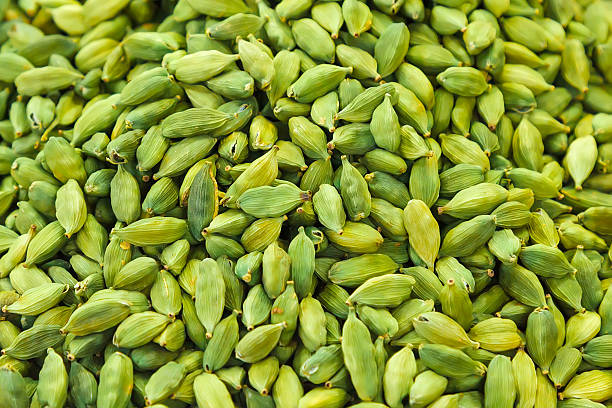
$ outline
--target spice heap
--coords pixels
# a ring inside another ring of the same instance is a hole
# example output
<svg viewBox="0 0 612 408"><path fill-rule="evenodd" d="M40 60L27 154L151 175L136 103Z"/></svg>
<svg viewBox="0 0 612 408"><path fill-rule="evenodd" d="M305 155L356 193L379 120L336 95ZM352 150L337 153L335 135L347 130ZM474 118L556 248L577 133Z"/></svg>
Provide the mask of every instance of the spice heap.
<svg viewBox="0 0 612 408"><path fill-rule="evenodd" d="M0 216L0 408L42 407L273 408L449 408L603 408L612 406L612 122L612 2L601 0L351 0L335 1L289 0L2 0L0 30Z"/></svg>

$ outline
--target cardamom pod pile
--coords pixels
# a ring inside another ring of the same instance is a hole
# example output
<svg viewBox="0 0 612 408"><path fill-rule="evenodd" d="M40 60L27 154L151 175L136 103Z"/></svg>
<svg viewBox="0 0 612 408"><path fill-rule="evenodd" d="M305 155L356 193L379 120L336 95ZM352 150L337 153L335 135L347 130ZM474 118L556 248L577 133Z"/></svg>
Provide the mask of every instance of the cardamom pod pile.
<svg viewBox="0 0 612 408"><path fill-rule="evenodd" d="M612 137L612 0L0 0L0 392L0 408L186 408L601 408L612 407Z"/></svg>

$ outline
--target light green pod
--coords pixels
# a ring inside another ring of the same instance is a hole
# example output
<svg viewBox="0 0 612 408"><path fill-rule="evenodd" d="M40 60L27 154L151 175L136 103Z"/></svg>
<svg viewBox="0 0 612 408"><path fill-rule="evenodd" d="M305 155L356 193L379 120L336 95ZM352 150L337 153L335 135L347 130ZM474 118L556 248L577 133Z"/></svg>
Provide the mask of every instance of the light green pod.
<svg viewBox="0 0 612 408"><path fill-rule="evenodd" d="M307 295L312 286L312 279L315 267L314 261L315 259L315 250L313 242L306 235L303 227L299 227L297 236L291 242L288 248L288 254L291 259L291 274L292 278L295 283L296 292L300 298Z"/></svg>
<svg viewBox="0 0 612 408"><path fill-rule="evenodd" d="M400 127L397 115L393 108L390 95L386 94L382 102L374 111L372 115L372 120L370 126L370 130L375 141L378 146L391 152L395 152L399 147L401 142Z"/></svg>
<svg viewBox="0 0 612 408"><path fill-rule="evenodd" d="M349 296L348 292L338 285L329 282L318 295L316 299L320 301L324 308L335 316L345 319L348 314L348 308L346 304L346 300Z"/></svg>
<svg viewBox="0 0 612 408"><path fill-rule="evenodd" d="M467 330L471 324L473 319L472 314L472 303L469 297L468 291L458 286L453 279L449 279L440 291L439 298L443 312L460 324L463 328Z"/></svg>
<svg viewBox="0 0 612 408"><path fill-rule="evenodd" d="M136 258L126 264L117 272L113 278L113 289L142 290L151 286L155 280L156 275L159 270L157 263L153 258L142 256L143 257Z"/></svg>
<svg viewBox="0 0 612 408"><path fill-rule="evenodd" d="M277 177L278 171L278 162L277 157L278 147L274 147L252 162L245 171L241 173L231 186L228 189L224 198L221 202L221 204L231 208L235 208L238 199L242 193L251 188L267 185L271 183Z"/></svg>
<svg viewBox="0 0 612 408"><path fill-rule="evenodd" d="M597 267L586 255L582 247L583 246L578 246L571 262L573 267L577 269L575 276L577 281L582 289L582 303L585 308L589 310L595 310L603 298L603 293L601 284L596 273Z"/></svg>
<svg viewBox="0 0 612 408"><path fill-rule="evenodd" d="M486 215L478 215L470 220L462 222L459 225L448 231L442 242L439 253L442 256L466 256L471 254L479 247L491 238L495 229L494 217Z"/></svg>
<svg viewBox="0 0 612 408"><path fill-rule="evenodd" d="M410 389L410 406L416 408L422 408L433 402L441 396L449 381L445 377L441 376L430 370L425 370L417 375L414 379L414 383Z"/></svg>
<svg viewBox="0 0 612 408"><path fill-rule="evenodd" d="M499 185L490 183L481 183L474 186L461 190L444 206L438 208L438 213L442 214L446 213L456 218L468 219L481 214L490 212L496 207L506 201L508 197L508 191Z"/></svg>
<svg viewBox="0 0 612 408"><path fill-rule="evenodd" d="M282 365L279 370L279 373L272 391L272 395L275 403L279 406L285 406L289 408L298 408L299 399L303 396L303 387L295 371L289 365Z"/></svg>
<svg viewBox="0 0 612 408"><path fill-rule="evenodd" d="M582 360L582 356L576 348L570 347L562 347L557 351L551 364L549 376L555 387L560 388L566 385L573 376L575 375Z"/></svg>
<svg viewBox="0 0 612 408"><path fill-rule="evenodd" d="M185 220L169 216L163 217L157 216L136 221L122 228L114 228L110 237L115 236L119 239L128 243L140 246L168 244L173 242L183 237L187 231L187 226Z"/></svg>
<svg viewBox="0 0 612 408"><path fill-rule="evenodd" d="M195 175L192 182L187 191L181 195L188 194L187 200L187 223L192 236L199 240L204 233L203 231L209 226L211 222L218 214L218 187L215 176L214 169L214 164L207 161L205 161ZM171 203L176 204L175 200Z"/></svg>
<svg viewBox="0 0 612 408"><path fill-rule="evenodd" d="M455 164L459 164L463 163L477 165L481 167L485 170L489 170L490 166L489 159L477 143L459 135L454 134L440 135L442 143L441 144L442 151L445 156Z"/></svg>
<svg viewBox="0 0 612 408"><path fill-rule="evenodd" d="M349 308L348 318L343 327L342 334L343 339L342 344L342 350L344 357L345 365L351 374L351 379L354 387L361 399L366 401L371 400L376 396L379 381L378 377L375 373L377 372L374 347L370 339L370 336L366 326L357 317L354 308Z"/></svg>
<svg viewBox="0 0 612 408"><path fill-rule="evenodd" d="M531 313L528 319L526 332L527 348L535 363L539 366L543 373L548 373L553 359L557 350L556 338L557 336L557 327L555 323L553 315L549 310L537 308L534 312Z"/></svg>
<svg viewBox="0 0 612 408"><path fill-rule="evenodd" d="M406 186L394 177L383 172L375 172L364 175L364 178L368 184L369 189L373 197L385 199L387 201L400 208L404 208L410 199L410 195Z"/></svg>
<svg viewBox="0 0 612 408"><path fill-rule="evenodd" d="M346 75L352 72L352 67L346 68L328 64L320 64L306 71L292 84L287 89L287 96L295 99L301 103L311 103L317 98L326 94L336 88L340 82L344 79ZM325 86L315 86L315 84L319 85L323 84Z"/></svg>
<svg viewBox="0 0 612 408"><path fill-rule="evenodd" d="M180 81L189 84L203 82L218 75L231 66L234 62L238 60L239 56L235 55L222 53L216 50L208 50L191 53L169 63L168 66L169 72L175 76ZM202 67L205 60L205 69L197 69L198 66Z"/></svg>
<svg viewBox="0 0 612 408"><path fill-rule="evenodd" d="M206 29L206 34L211 38L221 40L227 40L234 39L238 36L245 37L250 33L256 32L264 25L264 19L256 15L248 14L241 12L229 14L230 16L216 23L214 23Z"/></svg>
<svg viewBox="0 0 612 408"><path fill-rule="evenodd" d="M609 371L591 370L575 375L565 388L559 395L559 399L572 398L582 398L589 399L596 402L602 402L610 395L610 375Z"/></svg>
<svg viewBox="0 0 612 408"><path fill-rule="evenodd" d="M263 254L262 263L263 268L262 279L263 285L269 297L273 299L282 293L290 276L290 271L291 257L275 242L274 242L267 246Z"/></svg>
<svg viewBox="0 0 612 408"><path fill-rule="evenodd" d="M305 51L312 58L328 63L334 63L334 58L335 46L331 35L315 20L307 18L303 18L295 21L292 26L292 33L298 47Z"/></svg>
<svg viewBox="0 0 612 408"><path fill-rule="evenodd" d="M497 35L495 26L490 22L482 20L474 20L467 25L463 34L463 38L467 51L471 55L478 55L493 43Z"/></svg>
<svg viewBox="0 0 612 408"><path fill-rule="evenodd" d="M182 315L185 325L186 333L189 339L201 349L205 349L207 340L205 334L205 330L198 318L195 310L195 306L193 301L189 295L183 292L182 297Z"/></svg>
<svg viewBox="0 0 612 408"><path fill-rule="evenodd" d="M383 337L387 339L394 337L399 330L397 321L388 310L381 308L376 309L365 305L358 305L357 310L360 318L377 337Z"/></svg>
<svg viewBox="0 0 612 408"><path fill-rule="evenodd" d="M175 276L180 274L187 262L187 258L189 254L190 247L189 242L185 239L181 239L165 247L160 256L160 261L164 268L165 269L170 271Z"/></svg>
<svg viewBox="0 0 612 408"><path fill-rule="evenodd" d="M109 243L106 247L104 254L103 267L104 278L107 285L112 287L114 284L114 277L131 258L132 253L131 246L121 245L121 241L115 237L114 239L110 239Z"/></svg>
<svg viewBox="0 0 612 408"><path fill-rule="evenodd" d="M279 362L277 358L272 356L251 365L248 371L249 382L262 396L266 396L270 394L272 386L277 378L279 371Z"/></svg>
<svg viewBox="0 0 612 408"><path fill-rule="evenodd" d="M172 319L180 312L181 308L180 287L178 283L171 274L166 271L160 271L158 275L157 275L150 292L151 303L154 309L159 313L168 315Z"/></svg>
<svg viewBox="0 0 612 408"><path fill-rule="evenodd" d="M597 144L595 138L592 136L586 136L575 140L569 145L564 161L570 175L574 181L576 190L582 190L582 183L588 178L596 164L597 158Z"/></svg>
<svg viewBox="0 0 612 408"><path fill-rule="evenodd" d="M242 234L247 227L254 221L254 217L247 214L242 211L234 209L230 209L216 216L215 216L208 226L202 230L202 235L206 236L208 234L216 233L228 236L234 236Z"/></svg>
<svg viewBox="0 0 612 408"><path fill-rule="evenodd" d="M63 67L58 67L46 66L39 68L33 68L20 73L14 80L18 91L21 95L30 96L40 95L67 88L75 84L79 80L83 78L82 74Z"/></svg>
<svg viewBox="0 0 612 408"><path fill-rule="evenodd" d="M259 46L249 41L241 40L238 41L238 52L245 71L254 79L258 88L265 90L267 90L270 86L271 81L274 75L274 63L271 56L266 53ZM208 80L207 84L214 92L215 88L211 86L214 80Z"/></svg>
<svg viewBox="0 0 612 408"><path fill-rule="evenodd" d="M347 27L347 31L354 37L359 37L360 34L368 30L372 24L372 14L368 6L363 3L351 0L346 3L343 2L342 7L342 13Z"/></svg>
<svg viewBox="0 0 612 408"><path fill-rule="evenodd" d="M83 193L76 180L71 179L63 186L58 189L56 199L56 212L60 225L64 228L66 236L69 238L75 233L79 231L85 222L87 215L87 209Z"/></svg>
<svg viewBox="0 0 612 408"><path fill-rule="evenodd" d="M516 264L502 264L500 271L500 285L515 299L525 304L535 307L541 307L545 306L545 300L543 288L536 275L529 270Z"/></svg>
<svg viewBox="0 0 612 408"><path fill-rule="evenodd" d="M471 97L457 96L451 115L451 119L454 131L464 136L470 136L470 125L472 121L473 112L476 102L476 98Z"/></svg>
<svg viewBox="0 0 612 408"><path fill-rule="evenodd" d="M106 332L96 333L84 336L78 336L73 338L68 342L67 353L67 359L70 361L75 361L75 359L90 356L96 353L101 352L111 339L112 337L112 331L107 330Z"/></svg>
<svg viewBox="0 0 612 408"><path fill-rule="evenodd" d="M242 194L237 204L243 211L250 215L258 218L275 217L279 217L289 212L299 205L310 199L310 194L297 188L290 184L282 184L274 187L270 186L264 186L253 188ZM273 201L274 205L270 206Z"/></svg>
<svg viewBox="0 0 612 408"><path fill-rule="evenodd" d="M429 208L435 203L439 196L440 188L440 178L438 174L438 159L435 154L428 155L417 159L414 163L411 170L409 183L410 193L413 199L423 201Z"/></svg>
<svg viewBox="0 0 612 408"><path fill-rule="evenodd" d="M260 219L254 222L245 229L241 237L241 242L247 252L259 251L263 251L272 243L278 239L283 222L288 218L284 215L283 217L271 218L266 218Z"/></svg>
<svg viewBox="0 0 612 408"><path fill-rule="evenodd" d="M444 314L437 312L425 312L418 316L413 323L415 331L421 336L433 343L446 345L459 348L472 347L477 348L479 344L470 339L465 331L456 321Z"/></svg>
<svg viewBox="0 0 612 408"><path fill-rule="evenodd" d="M0 259L0 277L4 278L4 277L8 276L12 269L25 259L26 266L33 264L30 256L38 247L38 242L42 242L47 234L41 235L44 232L48 231L54 227L61 231L61 236L60 240L63 245L65 241L64 231L59 222L54 222L43 228L35 237L40 237L35 243L34 249L30 244L33 239L35 231L35 228L31 228L28 232L17 237L8 249L8 250ZM60 248L53 248L52 250L56 249L53 254Z"/></svg>
<svg viewBox="0 0 612 408"><path fill-rule="evenodd" d="M392 102L395 102L397 97L397 92L392 84L383 84L375 87L371 87L354 96L350 102L337 114L337 119L341 119L353 122L366 122L370 120L373 112L377 106L381 103L387 93L389 93L392 98Z"/></svg>
<svg viewBox="0 0 612 408"><path fill-rule="evenodd" d="M48 349L43 365L39 374L39 381L37 387L37 396L41 406L56 407L63 407L68 395L68 376L62 358L52 349Z"/></svg>
<svg viewBox="0 0 612 408"><path fill-rule="evenodd" d="M133 175L124 169L124 165L119 165L118 169L110 183L110 195L113 212L119 221L130 223L139 218L140 214L140 190L137 182ZM125 198L130 196L130 200Z"/></svg>
<svg viewBox="0 0 612 408"><path fill-rule="evenodd" d="M358 80L349 78L347 78L339 83L338 89L339 109L343 109L358 95L364 91L364 88Z"/></svg>
<svg viewBox="0 0 612 408"><path fill-rule="evenodd" d="M273 61L275 74L270 84L270 88L267 92L271 106L275 106L277 101L284 95L288 88L299 76L300 61L298 55L292 52L286 50L282 50L276 54Z"/></svg>
<svg viewBox="0 0 612 408"><path fill-rule="evenodd" d="M108 407L123 406L127 404L130 399L133 386L133 365L131 359L123 353L118 352L114 352L105 362L100 371L100 375L97 404L101 407Z"/></svg>
<svg viewBox="0 0 612 408"><path fill-rule="evenodd" d="M318 98L313 102L311 112L310 111L311 118L315 123L331 132L335 131L335 116L339 110L339 103L338 92L332 91L325 95Z"/></svg>
<svg viewBox="0 0 612 408"><path fill-rule="evenodd" d="M536 401L537 389L537 378L535 366L532 360L526 352L520 347L512 360L512 369L517 398L516 406L521 407L533 407Z"/></svg>
<svg viewBox="0 0 612 408"><path fill-rule="evenodd" d="M402 407L401 401L408 395L413 385L414 378L417 373L417 368L414 355L410 347L403 347L389 358L385 365L383 379L383 386L386 403L391 407Z"/></svg>
<svg viewBox="0 0 612 408"><path fill-rule="evenodd" d="M530 222L528 225L529 232L531 239L537 243L554 247L559 244L559 237L553 221L545 210L540 209L539 211L533 212Z"/></svg>
<svg viewBox="0 0 612 408"><path fill-rule="evenodd" d="M22 264L15 267L11 272L8 278L11 286L10 290L16 290L19 294L24 295L26 291L32 290L41 286L46 286L46 288L39 288L41 292L49 291L51 293L57 291L59 296L59 291L57 287L54 290L53 286L47 286L53 281L42 270L36 267L26 268ZM18 304L14 306L16 310L20 309L27 313L25 310L40 307L35 304L40 301L52 302L55 300L45 300L43 296L35 296L30 299L20 299ZM12 307L14 303L7 306L7 308ZM69 282L76 284L76 280ZM57 282L61 284L66 282ZM42 307L45 308L44 304Z"/></svg>
<svg viewBox="0 0 612 408"><path fill-rule="evenodd" d="M467 23L467 17L461 10L442 6L437 6L432 9L432 15L430 24L435 31L443 35L449 35L453 34L457 31L466 29Z"/></svg>
<svg viewBox="0 0 612 408"><path fill-rule="evenodd" d="M16 336L8 347L4 349L4 354L12 358L23 360L37 357L41 357L48 348L57 346L63 341L64 337L60 332L60 325L51 325L41 324L22 331Z"/></svg>
<svg viewBox="0 0 612 408"><path fill-rule="evenodd" d="M206 334L207 338L211 338L215 327L221 319L225 303L225 284L221 273L216 262L212 259L208 258L200 262L195 297L195 302L196 312L200 321L207 331Z"/></svg>
<svg viewBox="0 0 612 408"><path fill-rule="evenodd" d="M407 170L408 166L402 157L396 154L383 149L374 149L365 153L359 160L369 171L384 171L390 174L398 176L404 174Z"/></svg>
<svg viewBox="0 0 612 408"><path fill-rule="evenodd" d="M326 227L337 232L341 232L346 220L346 218L341 197L336 188L328 184L321 184L317 193L313 197L314 208L321 223Z"/></svg>
<svg viewBox="0 0 612 408"><path fill-rule="evenodd" d="M133 314L120 323L113 337L113 344L122 348L134 348L142 346L152 340L163 331L166 326L170 323L170 318L155 312L148 311Z"/></svg>
<svg viewBox="0 0 612 408"><path fill-rule="evenodd" d="M272 307L272 302L265 292L263 285L257 284L250 290L246 297L242 306L242 322L247 328L247 330L251 330L255 327L265 322L269 318Z"/></svg>
<svg viewBox="0 0 612 408"><path fill-rule="evenodd" d="M469 67L451 67L439 74L436 78L438 82L447 90L452 93L460 96L471 97L475 97L480 95L488 89L488 86L482 74L476 69Z"/></svg>
<svg viewBox="0 0 612 408"><path fill-rule="evenodd" d="M304 345L307 349L313 352L326 343L326 320L323 309L319 301L307 295L300 303L299 319L298 334Z"/></svg>
<svg viewBox="0 0 612 408"><path fill-rule="evenodd" d="M178 189L175 183L170 178L164 177L154 183L147 194L144 198L141 207L144 212L151 215L159 215L167 212L176 206L178 199Z"/></svg>
<svg viewBox="0 0 612 408"><path fill-rule="evenodd" d="M97 391L98 385L96 379L92 373L82 365L76 362L72 362L70 366L69 377L70 395L77 406L82 407L90 405L91 407L96 403L97 397Z"/></svg>
<svg viewBox="0 0 612 408"><path fill-rule="evenodd" d="M259 361L268 356L271 351L277 344L285 324L283 321L282 323L264 325L260 326L249 332L241 338L235 348L236 356L239 360L251 363Z"/></svg>
<svg viewBox="0 0 612 408"><path fill-rule="evenodd" d="M381 233L386 236L399 241L404 240L407 238L403 217L404 213L401 209L394 206L383 199L374 198L370 201L372 202L371 215L372 221L381 228Z"/></svg>
<svg viewBox="0 0 612 408"><path fill-rule="evenodd" d="M589 64L588 59L583 45L578 39L573 38L566 40L562 53L561 73L564 79L572 86L584 94L588 89L588 84L590 72L588 68Z"/></svg>
<svg viewBox="0 0 612 408"><path fill-rule="evenodd" d="M415 283L415 279L411 276L400 274L389 274L370 278L362 284L351 294L347 300L347 304L362 304L374 307L394 307L398 306L409 297L411 290ZM380 295L383 290L386 296Z"/></svg>
<svg viewBox="0 0 612 408"><path fill-rule="evenodd" d="M414 199L409 201L404 210L404 225L406 229L411 246L418 255L430 269L432 269L440 247L440 240L439 227L430 210L428 205L424 202L418 199ZM414 239L418 236L428 236L426 240ZM426 230L428 235L419 235Z"/></svg>
<svg viewBox="0 0 612 408"><path fill-rule="evenodd" d="M438 374L452 378L460 378L466 376L484 376L486 369L485 365L472 359L466 354L460 350L445 345L437 344L424 344L419 347L419 355L424 365Z"/></svg>
<svg viewBox="0 0 612 408"><path fill-rule="evenodd" d="M175 362L168 362L158 369L153 374L149 379L145 387L144 399L147 405L151 405L156 403L169 397L177 390L186 374L186 369L182 364Z"/></svg>
<svg viewBox="0 0 612 408"><path fill-rule="evenodd" d="M592 339L600 331L601 325L601 318L597 313L588 311L584 311L578 313L567 319L565 327L566 332L565 335L565 345L569 347L575 347L577 348Z"/></svg>
<svg viewBox="0 0 612 408"><path fill-rule="evenodd" d="M442 288L442 284L438 278L433 272L433 270L420 266L414 266L416 267L402 268L401 272L409 275L415 278L416 283L413 289L415 296L421 299L426 300L431 299L432 301L439 302L439 298Z"/></svg>
<svg viewBox="0 0 612 408"><path fill-rule="evenodd" d="M440 184L441 182L440 193L443 196L451 196L468 188L481 183L484 179L483 169L479 166L476 165L463 163L454 166L440 173Z"/></svg>
<svg viewBox="0 0 612 408"><path fill-rule="evenodd" d="M12 323L7 321L3 321L0 325L0 346L4 349L8 348L21 331L19 328Z"/></svg>
<svg viewBox="0 0 612 408"><path fill-rule="evenodd" d="M398 83L392 83L398 94L398 101L396 106L396 110L399 118L402 125L407 124L415 128L418 132L426 137L431 134L431 126L425 106L420 100L415 93Z"/></svg>
<svg viewBox="0 0 612 408"><path fill-rule="evenodd" d="M523 265L538 275L545 277L561 278L568 274L574 273L576 268L571 265L561 251L554 247L541 244L535 244L522 249L519 256Z"/></svg>
<svg viewBox="0 0 612 408"><path fill-rule="evenodd" d="M317 408L321 407L340 408L344 406L349 398L348 393L343 389L338 387L334 388L318 387L313 389L300 398L298 407L307 408Z"/></svg>
<svg viewBox="0 0 612 408"><path fill-rule="evenodd" d="M356 47L352 47L344 44L341 44L336 47L336 55L340 64L346 67L352 67L353 69L352 75L356 78L361 79L371 79L377 82L381 80L381 76L377 71L377 63L373 56L372 56L367 52Z"/></svg>
<svg viewBox="0 0 612 408"><path fill-rule="evenodd" d="M58 304L63 298L69 290L69 286L58 283L47 283L30 289L25 291L17 301L9 305L2 308L4 312L14 313L29 316L36 316Z"/></svg>
<svg viewBox="0 0 612 408"><path fill-rule="evenodd" d="M164 119L161 124L162 133L164 137L171 138L189 137L198 136L204 134L211 134L228 124L232 118L229 113L216 109L204 107L192 108L174 113ZM190 126L184 126L187 122Z"/></svg>
<svg viewBox="0 0 612 408"><path fill-rule="evenodd" d="M81 156L65 139L57 137L50 137L45 146L44 150L46 160L54 176L64 184L70 179L75 179L80 185L84 184L87 177Z"/></svg>
<svg viewBox="0 0 612 408"><path fill-rule="evenodd" d="M276 298L269 311L270 313L270 322L273 324L285 322L286 326L282 333L279 343L282 346L286 345L290 343L297 328L297 324L299 315L299 302L294 287L293 281L288 281L286 289ZM269 308L266 308L266 317Z"/></svg>
<svg viewBox="0 0 612 408"><path fill-rule="evenodd" d="M347 156L342 156L342 168L341 187L340 191L349 217L354 221L358 221L369 216L371 208L371 196L365 180L354 166L349 163Z"/></svg>
<svg viewBox="0 0 612 408"><path fill-rule="evenodd" d="M550 406L554 406L557 402L556 388L554 386L547 377L538 367L536 373L537 382L536 391L535 408L542 408Z"/></svg>
<svg viewBox="0 0 612 408"><path fill-rule="evenodd" d="M488 367L486 379L484 387L484 406L488 408L499 407L513 407L516 396L516 391L512 364L509 358L505 356L499 355L491 360Z"/></svg>
<svg viewBox="0 0 612 408"><path fill-rule="evenodd" d="M331 141L327 145L329 150L337 149L344 154L357 154L361 155L373 149L376 145L373 137L370 131L369 125L361 123L353 123L343 126L342 126L335 130Z"/></svg>

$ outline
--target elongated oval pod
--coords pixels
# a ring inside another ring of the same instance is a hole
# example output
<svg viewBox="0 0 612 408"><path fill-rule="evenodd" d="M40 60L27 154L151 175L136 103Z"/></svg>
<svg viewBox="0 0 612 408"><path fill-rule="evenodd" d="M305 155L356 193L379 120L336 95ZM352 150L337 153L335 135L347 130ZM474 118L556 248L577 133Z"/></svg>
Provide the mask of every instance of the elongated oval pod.
<svg viewBox="0 0 612 408"><path fill-rule="evenodd" d="M216 262L209 258L200 262L199 271L197 282L195 300L196 310L198 317L207 331L206 337L211 339L214 328L221 318L225 303L225 285L223 278Z"/></svg>
<svg viewBox="0 0 612 408"><path fill-rule="evenodd" d="M243 361L251 363L256 362L266 357L278 343L282 331L285 326L284 322L265 325L260 326L249 332L244 336L240 340L236 346L235 350L237 358Z"/></svg>
<svg viewBox="0 0 612 408"><path fill-rule="evenodd" d="M379 380L376 374L377 370L374 354L374 347L371 341L369 332L366 326L358 319L354 308L349 308L349 314L342 331L342 349L346 366L351 374L351 379L354 387L361 399L366 401L374 399L377 393Z"/></svg>
<svg viewBox="0 0 612 408"><path fill-rule="evenodd" d="M38 400L43 406L56 407L62 407L67 399L68 391L68 376L61 356L57 354L51 347L47 352L43 365L39 374L39 380L37 388L37 394Z"/></svg>
<svg viewBox="0 0 612 408"><path fill-rule="evenodd" d="M383 378L383 385L385 400L390 407L399 407L403 398L407 396L413 384L414 378L417 372L417 367L413 352L410 347L403 347L388 359L385 366Z"/></svg>
<svg viewBox="0 0 612 408"><path fill-rule="evenodd" d="M526 336L527 342L527 347L531 356L545 374L549 373L550 365L557 350L556 338L557 334L557 328L552 313L547 308L543 309L537 308L530 315L527 322Z"/></svg>
<svg viewBox="0 0 612 408"><path fill-rule="evenodd" d="M498 355L493 358L489 364L485 384L485 407L513 407L516 396L516 390L514 380L513 368L509 357Z"/></svg>

